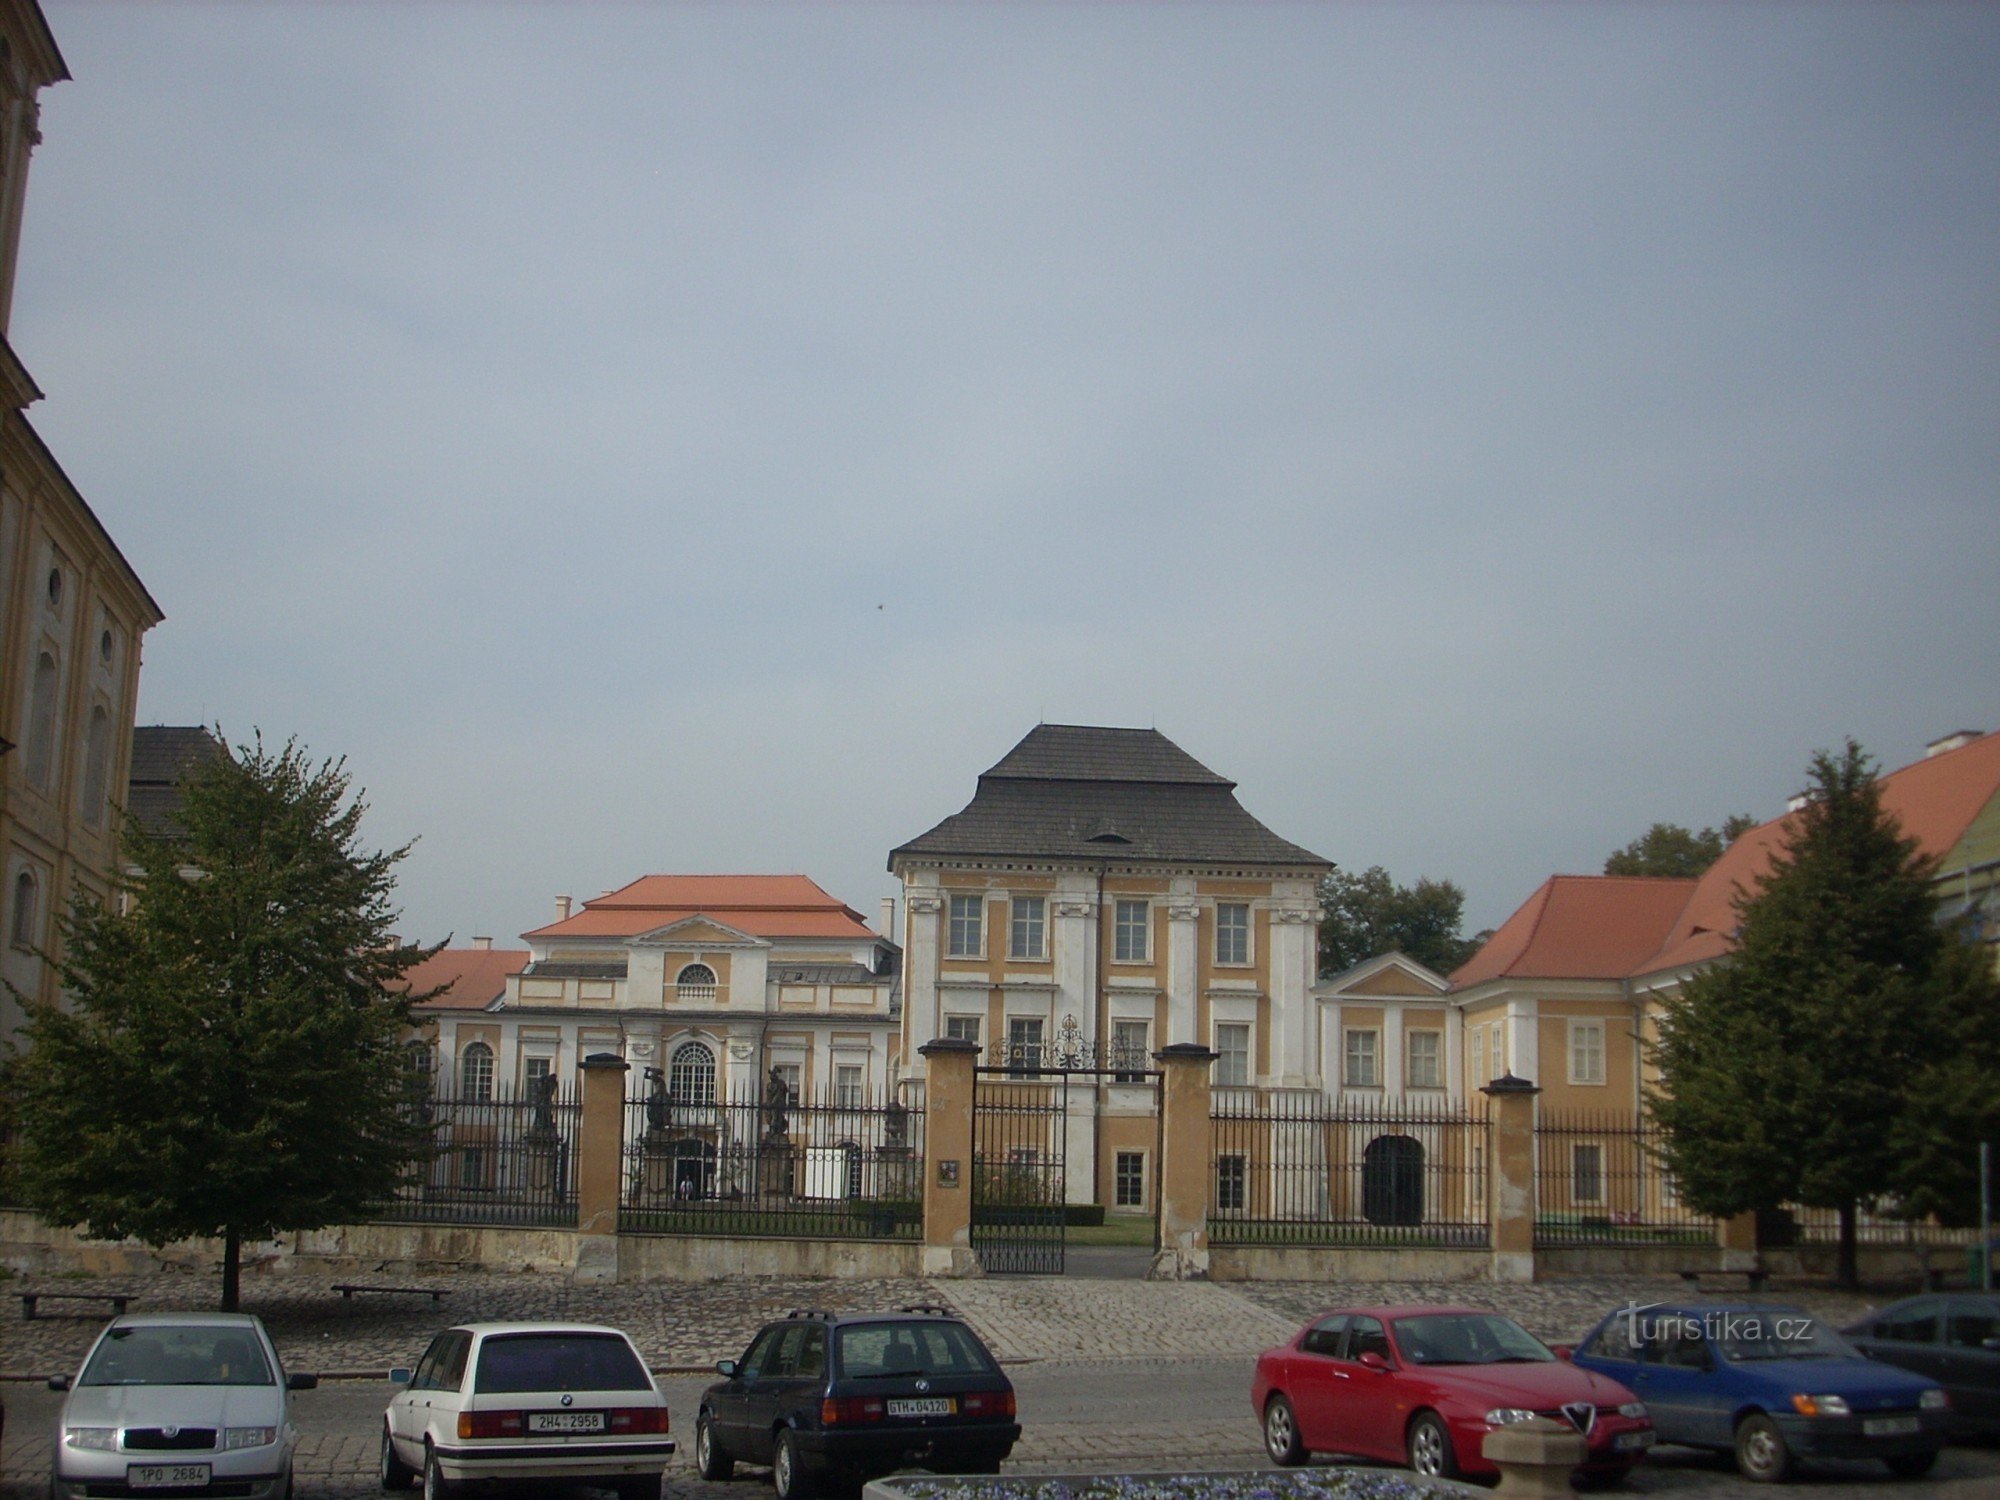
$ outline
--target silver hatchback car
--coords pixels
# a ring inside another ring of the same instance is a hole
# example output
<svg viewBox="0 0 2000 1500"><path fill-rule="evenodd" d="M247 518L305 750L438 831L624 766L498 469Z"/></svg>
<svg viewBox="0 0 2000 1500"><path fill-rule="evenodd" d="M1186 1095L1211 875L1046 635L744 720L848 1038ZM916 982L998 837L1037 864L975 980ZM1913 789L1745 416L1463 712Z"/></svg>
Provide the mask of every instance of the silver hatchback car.
<svg viewBox="0 0 2000 1500"><path fill-rule="evenodd" d="M316 1387L317 1376L288 1376L260 1320L248 1314L151 1313L121 1315L104 1327L75 1377L52 1377L50 1388L69 1392L60 1412L53 1450L51 1493L55 1500L80 1500L91 1491L141 1495L156 1491L182 1496L225 1494L251 1500L280 1500L292 1492L292 1463L298 1436L290 1414L290 1391Z"/></svg>

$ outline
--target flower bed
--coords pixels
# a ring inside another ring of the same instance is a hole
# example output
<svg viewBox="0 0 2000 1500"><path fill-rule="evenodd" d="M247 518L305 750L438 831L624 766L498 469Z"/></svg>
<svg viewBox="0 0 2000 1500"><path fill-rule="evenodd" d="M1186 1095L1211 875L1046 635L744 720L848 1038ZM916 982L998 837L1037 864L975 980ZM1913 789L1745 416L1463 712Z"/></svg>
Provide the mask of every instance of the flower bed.
<svg viewBox="0 0 2000 1500"><path fill-rule="evenodd" d="M1390 1471L1347 1468L1320 1468L1242 1473L1194 1473L1058 1477L1023 1475L992 1478L934 1478L927 1476L901 1476L869 1486L871 1493L887 1492L905 1500L1462 1500L1467 1491L1457 1485Z"/></svg>

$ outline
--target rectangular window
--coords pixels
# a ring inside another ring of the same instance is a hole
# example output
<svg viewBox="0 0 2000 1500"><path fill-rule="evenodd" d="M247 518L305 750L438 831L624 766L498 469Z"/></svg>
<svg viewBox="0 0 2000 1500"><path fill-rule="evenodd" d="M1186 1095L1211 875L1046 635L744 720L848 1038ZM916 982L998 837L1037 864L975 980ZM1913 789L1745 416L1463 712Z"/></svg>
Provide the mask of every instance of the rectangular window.
<svg viewBox="0 0 2000 1500"><path fill-rule="evenodd" d="M784 1083L788 1093L789 1100L795 1105L799 1102L801 1095L801 1065L796 1063L784 1064L775 1064L773 1069Z"/></svg>
<svg viewBox="0 0 2000 1500"><path fill-rule="evenodd" d="M983 919L984 897L980 895L952 895L949 902L948 957L975 958L983 955Z"/></svg>
<svg viewBox="0 0 2000 1500"><path fill-rule="evenodd" d="M1242 1155L1225 1155L1218 1158L1216 1164L1216 1208L1223 1211L1241 1211L1245 1208L1247 1179L1246 1160Z"/></svg>
<svg viewBox="0 0 2000 1500"><path fill-rule="evenodd" d="M1046 957L1046 901L1040 897L1015 897L1011 903L1011 921L1010 958L1038 961Z"/></svg>
<svg viewBox="0 0 2000 1500"><path fill-rule="evenodd" d="M1214 1027L1215 1049L1219 1055L1214 1072L1214 1082L1217 1087L1248 1086L1250 1082L1250 1025L1246 1023L1219 1023Z"/></svg>
<svg viewBox="0 0 2000 1500"><path fill-rule="evenodd" d="M1406 1033L1406 1085L1412 1088L1438 1088L1444 1085L1443 1054L1443 1034L1437 1031L1415 1030Z"/></svg>
<svg viewBox="0 0 2000 1500"><path fill-rule="evenodd" d="M1603 1201L1603 1147L1595 1143L1579 1143L1572 1146L1572 1199L1575 1204L1595 1204Z"/></svg>
<svg viewBox="0 0 2000 1500"><path fill-rule="evenodd" d="M524 1096L531 1100L535 1098L538 1085L553 1071L553 1059L545 1056L528 1056L523 1059L523 1074Z"/></svg>
<svg viewBox="0 0 2000 1500"><path fill-rule="evenodd" d="M968 1015L947 1015L945 1019L945 1038L967 1041L976 1045L980 1043L981 1031L981 1017Z"/></svg>
<svg viewBox="0 0 2000 1500"><path fill-rule="evenodd" d="M1114 961L1140 963L1148 961L1150 952L1150 903L1144 900L1119 899L1115 902L1114 923Z"/></svg>
<svg viewBox="0 0 2000 1500"><path fill-rule="evenodd" d="M1473 1026L1467 1030L1467 1046L1468 1054L1466 1071L1467 1091L1484 1085L1489 1079L1486 1071L1485 1048L1485 1033L1483 1027Z"/></svg>
<svg viewBox="0 0 2000 1500"><path fill-rule="evenodd" d="M858 1065L838 1065L835 1070L835 1103L838 1108L853 1109L861 1107L863 1090L863 1068Z"/></svg>
<svg viewBox="0 0 2000 1500"><path fill-rule="evenodd" d="M1144 1207L1144 1153L1120 1151L1116 1154L1114 1203L1119 1207Z"/></svg>
<svg viewBox="0 0 2000 1500"><path fill-rule="evenodd" d="M1038 1073L1043 1056L1043 1021L1039 1018L1013 1017L1008 1020L1008 1042L1005 1066L1034 1075Z"/></svg>
<svg viewBox="0 0 2000 1500"><path fill-rule="evenodd" d="M1602 1085L1605 1081L1605 1043L1603 1022L1598 1020L1572 1020L1569 1024L1569 1081L1574 1084Z"/></svg>
<svg viewBox="0 0 2000 1500"><path fill-rule="evenodd" d="M1142 1020L1120 1020L1114 1022L1111 1065L1119 1070L1113 1081L1121 1083L1142 1083L1149 1060L1148 1036L1150 1024Z"/></svg>
<svg viewBox="0 0 2000 1500"><path fill-rule="evenodd" d="M1245 965L1249 963L1249 905L1241 903L1221 903L1216 906L1216 962L1220 965Z"/></svg>
<svg viewBox="0 0 2000 1500"><path fill-rule="evenodd" d="M1356 1028L1344 1032L1345 1063L1344 1080L1347 1087L1380 1087L1379 1046L1379 1033L1376 1029Z"/></svg>

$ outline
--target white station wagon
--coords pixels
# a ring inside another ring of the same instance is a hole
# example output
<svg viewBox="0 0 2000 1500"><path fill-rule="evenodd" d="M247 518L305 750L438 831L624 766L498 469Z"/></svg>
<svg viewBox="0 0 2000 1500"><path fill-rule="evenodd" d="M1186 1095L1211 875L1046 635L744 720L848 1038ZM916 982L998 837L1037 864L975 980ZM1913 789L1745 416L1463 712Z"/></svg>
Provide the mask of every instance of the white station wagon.
<svg viewBox="0 0 2000 1500"><path fill-rule="evenodd" d="M392 1369L389 1379L400 1387L386 1409L379 1477L384 1490L403 1489L421 1475L426 1500L436 1500L489 1481L549 1481L612 1487L623 1500L656 1500L673 1443L666 1402L629 1337L615 1328L587 1325L522 1322L460 1325L437 1334L414 1370Z"/></svg>

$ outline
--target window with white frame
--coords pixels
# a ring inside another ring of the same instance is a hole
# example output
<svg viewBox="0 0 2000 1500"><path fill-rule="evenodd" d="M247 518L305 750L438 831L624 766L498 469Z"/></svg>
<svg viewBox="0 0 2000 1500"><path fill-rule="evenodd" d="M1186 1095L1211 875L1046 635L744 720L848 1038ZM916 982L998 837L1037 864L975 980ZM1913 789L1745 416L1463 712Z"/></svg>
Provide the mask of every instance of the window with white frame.
<svg viewBox="0 0 2000 1500"><path fill-rule="evenodd" d="M1444 1086L1443 1033L1435 1030L1411 1030L1406 1033L1406 1085L1411 1088L1438 1088Z"/></svg>
<svg viewBox="0 0 2000 1500"><path fill-rule="evenodd" d="M1577 1204L1597 1204L1603 1201L1604 1191L1603 1168L1603 1146L1597 1143L1573 1143L1572 1148L1572 1201Z"/></svg>
<svg viewBox="0 0 2000 1500"><path fill-rule="evenodd" d="M522 1079L525 1097L530 1100L536 1099L538 1086L553 1073L554 1058L544 1055L529 1055L522 1058Z"/></svg>
<svg viewBox="0 0 2000 1500"><path fill-rule="evenodd" d="M1247 1173L1246 1158L1241 1155L1223 1155L1216 1159L1216 1208L1225 1211L1242 1211L1247 1199Z"/></svg>
<svg viewBox="0 0 2000 1500"><path fill-rule="evenodd" d="M1150 902L1140 899L1120 899L1115 902L1113 961L1140 963L1148 961L1150 954Z"/></svg>
<svg viewBox="0 0 2000 1500"><path fill-rule="evenodd" d="M1486 1070L1485 1035L1483 1027L1474 1026L1468 1028L1466 1034L1467 1057L1466 1064L1467 1089L1483 1086L1489 1079Z"/></svg>
<svg viewBox="0 0 2000 1500"><path fill-rule="evenodd" d="M1251 1080L1250 1063L1250 1026L1247 1022L1217 1023L1214 1028L1215 1051L1219 1054L1214 1073L1214 1084L1219 1087L1248 1086Z"/></svg>
<svg viewBox="0 0 2000 1500"><path fill-rule="evenodd" d="M1603 1021L1574 1019L1569 1022L1569 1083L1583 1085L1601 1085L1605 1083L1605 1034Z"/></svg>
<svg viewBox="0 0 2000 1500"><path fill-rule="evenodd" d="M1379 1087L1381 1082L1379 1043L1380 1031L1373 1028L1347 1028L1344 1033L1344 1084L1349 1087Z"/></svg>
<svg viewBox="0 0 2000 1500"><path fill-rule="evenodd" d="M1121 1070L1114 1075L1114 1081L1121 1083L1140 1083L1144 1081L1144 1071L1149 1060L1149 1023L1144 1020L1116 1020L1113 1024L1112 1065Z"/></svg>
<svg viewBox="0 0 2000 1500"><path fill-rule="evenodd" d="M1215 960L1218 965L1245 965L1249 963L1250 906L1246 903L1219 903L1216 908Z"/></svg>
<svg viewBox="0 0 2000 1500"><path fill-rule="evenodd" d="M800 1063L775 1063L772 1070L786 1087L788 1103L792 1106L797 1106L801 1099L802 1079L802 1068Z"/></svg>
<svg viewBox="0 0 2000 1500"><path fill-rule="evenodd" d="M1009 1017L1008 1024L1006 1066L1037 1076L1042 1058L1044 1027L1043 1019L1035 1017Z"/></svg>
<svg viewBox="0 0 2000 1500"><path fill-rule="evenodd" d="M983 955L983 931L984 897L980 895L952 895L949 900L948 941L947 957L975 958Z"/></svg>
<svg viewBox="0 0 2000 1500"><path fill-rule="evenodd" d="M1009 957L1022 960L1040 960L1046 957L1046 900L1040 896L1012 898L1011 907Z"/></svg>
<svg viewBox="0 0 2000 1500"><path fill-rule="evenodd" d="M717 976L714 970L705 964L696 962L687 965L679 971L676 981L677 1005L709 1005L716 1001L718 990Z"/></svg>
<svg viewBox="0 0 2000 1500"><path fill-rule="evenodd" d="M960 1040L979 1044L981 1036L981 1017L974 1015L946 1015L944 1036L949 1039Z"/></svg>
<svg viewBox="0 0 2000 1500"><path fill-rule="evenodd" d="M842 1109L859 1109L863 1102L863 1066L854 1064L837 1064L835 1070L835 1106Z"/></svg>
<svg viewBox="0 0 2000 1500"><path fill-rule="evenodd" d="M1145 1201L1144 1190L1144 1153L1135 1151L1119 1151L1115 1155L1114 1205L1120 1207L1142 1207Z"/></svg>
<svg viewBox="0 0 2000 1500"><path fill-rule="evenodd" d="M704 1043L691 1041L682 1044L674 1051L669 1067L667 1085L668 1097L676 1105L708 1105L715 1101L715 1056Z"/></svg>
<svg viewBox="0 0 2000 1500"><path fill-rule="evenodd" d="M460 1072L461 1098L468 1102L487 1102L493 1098L494 1053L486 1043L475 1041L465 1046L460 1053Z"/></svg>

